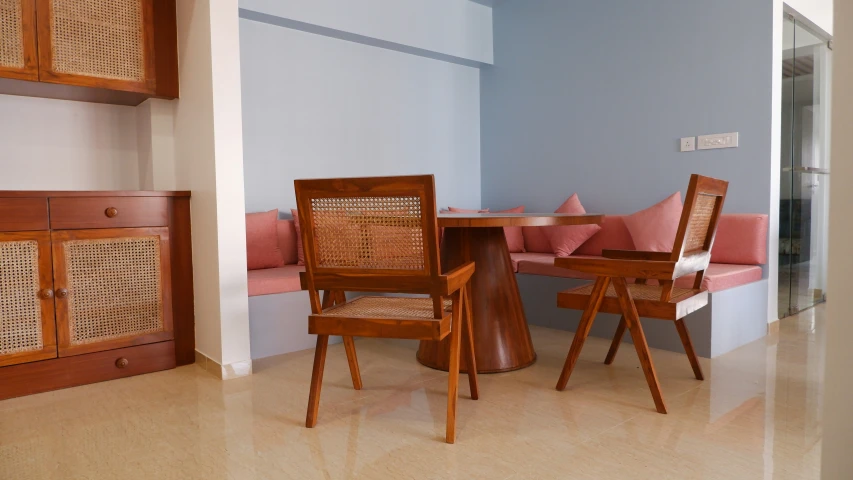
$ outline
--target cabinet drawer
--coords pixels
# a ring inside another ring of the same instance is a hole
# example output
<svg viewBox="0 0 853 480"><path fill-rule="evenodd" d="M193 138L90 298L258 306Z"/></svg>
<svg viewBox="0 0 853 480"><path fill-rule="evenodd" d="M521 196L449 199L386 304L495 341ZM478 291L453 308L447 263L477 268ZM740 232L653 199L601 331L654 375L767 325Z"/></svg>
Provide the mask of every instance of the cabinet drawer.
<svg viewBox="0 0 853 480"><path fill-rule="evenodd" d="M166 226L168 222L168 199L164 197L83 197L79 198L53 198L49 199L50 209L50 228L57 230L78 229L144 227Z"/></svg>
<svg viewBox="0 0 853 480"><path fill-rule="evenodd" d="M48 229L48 219L47 200L44 198L0 198L0 232L4 231L8 232L13 231L36 231Z"/></svg>
<svg viewBox="0 0 853 480"><path fill-rule="evenodd" d="M158 343L119 349L0 368L0 400L26 395L132 376L175 368L176 364L174 346L174 342L168 341Z"/></svg>

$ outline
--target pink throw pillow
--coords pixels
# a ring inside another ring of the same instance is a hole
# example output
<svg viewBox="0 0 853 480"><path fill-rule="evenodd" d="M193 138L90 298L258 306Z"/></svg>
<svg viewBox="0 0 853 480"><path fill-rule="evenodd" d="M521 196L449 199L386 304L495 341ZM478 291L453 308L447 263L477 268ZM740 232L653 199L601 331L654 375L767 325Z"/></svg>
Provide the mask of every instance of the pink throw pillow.
<svg viewBox="0 0 853 480"><path fill-rule="evenodd" d="M541 253L554 253L547 236L544 227L522 227L522 229L524 240L524 247L526 252Z"/></svg>
<svg viewBox="0 0 853 480"><path fill-rule="evenodd" d="M520 253L525 252L524 238L523 234L522 227L504 227L504 232L509 252L512 253ZM502 213L517 214L524 213L525 209L525 206L519 206L517 207L496 212L497 213Z"/></svg>
<svg viewBox="0 0 853 480"><path fill-rule="evenodd" d="M270 268L283 267L284 263L283 257L278 245L277 225L278 217L278 210L271 210L267 212L246 214L246 226L247 270L254 270Z"/></svg>
<svg viewBox="0 0 853 480"><path fill-rule="evenodd" d="M625 217L625 223L631 235L635 248L640 251L672 252L683 208L681 193L677 192L660 202L648 208Z"/></svg>
<svg viewBox="0 0 853 480"><path fill-rule="evenodd" d="M298 260L297 251L297 234L295 228L295 222L291 220L280 220L277 222L278 240L278 245L282 255L285 265L292 265L297 264Z"/></svg>
<svg viewBox="0 0 853 480"><path fill-rule="evenodd" d="M305 265L304 253L300 226L298 213L297 209L291 209L291 213L293 217L297 240L297 265Z"/></svg>
<svg viewBox="0 0 853 480"><path fill-rule="evenodd" d="M544 233L548 240L554 253L558 256L563 257L571 255L574 251L601 229L600 225L575 225L571 226L551 226L543 228ZM586 212L579 199L576 192L564 202L555 212L565 214L585 214Z"/></svg>

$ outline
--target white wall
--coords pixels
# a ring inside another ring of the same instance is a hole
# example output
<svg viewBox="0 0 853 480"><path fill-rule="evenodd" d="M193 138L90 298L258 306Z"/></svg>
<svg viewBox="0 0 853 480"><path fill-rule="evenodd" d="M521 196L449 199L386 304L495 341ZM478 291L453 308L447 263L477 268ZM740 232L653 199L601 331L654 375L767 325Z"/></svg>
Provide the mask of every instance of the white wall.
<svg viewBox="0 0 853 480"><path fill-rule="evenodd" d="M241 19L241 35L246 203L247 211L295 208L293 179L338 176L370 176L435 173L439 204L474 208L480 205L480 169L479 70L475 68L262 23Z"/></svg>
<svg viewBox="0 0 853 480"><path fill-rule="evenodd" d="M176 190L176 186L174 126L174 107L177 102L151 98L136 107L137 121L137 140L139 152L139 178L140 188L145 189Z"/></svg>
<svg viewBox="0 0 853 480"><path fill-rule="evenodd" d="M0 156L0 190L118 190L139 188L138 156L135 107L130 107L4 95L0 95Z"/></svg>
<svg viewBox="0 0 853 480"><path fill-rule="evenodd" d="M332 29L488 64L493 63L492 36L492 8L466 0L239 0L241 8Z"/></svg>
<svg viewBox="0 0 853 480"><path fill-rule="evenodd" d="M849 344L853 334L853 324L850 320L851 299L853 295L853 283L849 274L853 266L853 257L849 253L853 238L853 224L850 220L849 206L853 204L853 189L847 187L853 180L853 146L848 139L853 127L853 91L849 87L853 81L853 2L843 0L836 3L835 20L836 30L833 60L832 139L832 169L830 197L829 270L827 317L826 373L824 383L823 439L822 444L822 480L848 479L853 468L853 455L849 454L853 441L853 412L850 408L850 400L853 396L853 351Z"/></svg>
<svg viewBox="0 0 853 480"><path fill-rule="evenodd" d="M786 4L813 22L819 27L828 33L833 35L833 0L785 0Z"/></svg>

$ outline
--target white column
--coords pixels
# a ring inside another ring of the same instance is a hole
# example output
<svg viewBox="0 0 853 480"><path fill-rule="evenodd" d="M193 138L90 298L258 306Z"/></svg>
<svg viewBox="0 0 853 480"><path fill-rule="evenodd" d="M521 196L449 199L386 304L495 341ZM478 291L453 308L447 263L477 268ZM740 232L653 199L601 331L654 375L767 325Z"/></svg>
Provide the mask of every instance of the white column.
<svg viewBox="0 0 853 480"><path fill-rule="evenodd" d="M832 148L830 200L829 267L827 323L826 368L824 398L822 454L822 478L826 480L849 478L853 468L853 455L849 454L853 441L853 411L849 408L853 397L853 350L849 346L853 333L853 325L850 300L853 296L853 282L850 277L853 267L853 256L850 251L853 240L853 224L848 213L853 202L853 189L848 187L853 181L853 146L848 139L853 129L853 30L853 3L848 0L835 1L834 26L832 113Z"/></svg>
<svg viewBox="0 0 853 480"><path fill-rule="evenodd" d="M206 357L207 368L224 379L251 374L247 288L242 145L242 126L238 12L237 0L181 0L178 4L178 24L180 99L174 102L174 188L191 190L196 336L196 351Z"/></svg>

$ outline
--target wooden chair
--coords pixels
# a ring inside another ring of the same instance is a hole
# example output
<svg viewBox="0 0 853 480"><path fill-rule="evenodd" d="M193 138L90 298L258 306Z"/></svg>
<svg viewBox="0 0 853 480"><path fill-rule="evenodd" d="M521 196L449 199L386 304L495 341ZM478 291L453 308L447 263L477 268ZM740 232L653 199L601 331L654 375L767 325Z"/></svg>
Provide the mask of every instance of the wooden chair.
<svg viewBox="0 0 853 480"><path fill-rule="evenodd" d="M556 266L597 275L595 283L558 293L558 307L584 310L556 388L560 391L564 390L598 311L623 315L604 363L612 364L626 328L630 333L658 412L665 414L667 410L639 317L673 320L697 380L703 380L703 374L683 318L708 304L708 293L701 290L704 272L710 261L710 253L729 182L693 174L691 177L672 252L656 252L605 250L602 255L605 259L567 257L554 260ZM675 288L673 284L675 279L692 273L697 273L691 289ZM635 283L629 284L628 278L636 278ZM656 284L649 284L647 280L657 280Z"/></svg>
<svg viewBox="0 0 853 480"><path fill-rule="evenodd" d="M454 444L460 353L464 350L469 367L469 383L472 399L478 399L478 393L471 316L467 288L475 267L471 261L443 275L441 271L435 197L434 176L422 176L309 180L296 180L295 187L307 270L301 276L302 288L309 291L312 313L309 319L309 332L318 335L310 391L306 423L307 428L316 426L326 352L330 334L343 336L354 388L361 389L362 385L353 336L439 341L450 335L451 341L446 432L446 441ZM387 293L424 294L429 297L365 296L347 300L346 291Z"/></svg>

